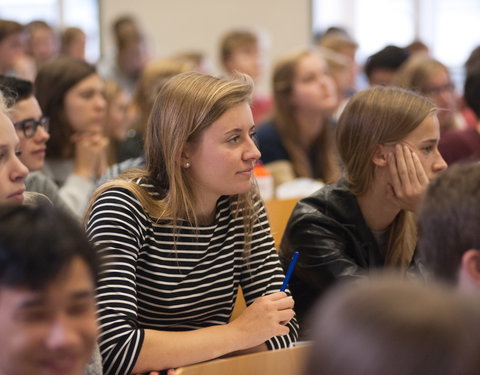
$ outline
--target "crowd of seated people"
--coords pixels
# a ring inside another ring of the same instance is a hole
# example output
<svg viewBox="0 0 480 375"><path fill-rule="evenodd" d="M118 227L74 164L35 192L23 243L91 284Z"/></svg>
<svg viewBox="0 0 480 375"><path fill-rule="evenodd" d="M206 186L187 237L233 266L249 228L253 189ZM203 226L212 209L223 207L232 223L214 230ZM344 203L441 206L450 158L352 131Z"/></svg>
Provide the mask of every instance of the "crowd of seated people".
<svg viewBox="0 0 480 375"><path fill-rule="evenodd" d="M0 19L0 342L6 354L0 356L0 368L13 373L111 374L174 373L176 368L214 359L292 347L299 339L312 342L305 368L306 374L408 374L421 373L469 374L479 364L475 349L480 341L480 332L467 328L478 325L480 307L471 295L480 286L479 184L480 178L480 70L478 47L468 58L462 92L455 87L448 67L433 57L427 46L418 40L406 47L389 45L368 57L361 70L355 54L359 45L343 28L331 28L311 46L281 56L272 66L271 97L257 89L267 61L263 35L248 29L229 29L217 39L223 74L213 75L206 55L194 49L154 60L148 48L148 33L128 14L113 21L114 55L93 63L85 59L86 33L75 26L59 30L39 19L26 24ZM322 183L322 188L299 199L289 218L278 249L271 234L268 214L252 171L260 163L271 173L275 188L301 178ZM231 320L240 288L247 307ZM298 259L287 288L282 286L287 269L298 252ZM368 89L356 87L359 73L368 79ZM383 270L395 276L374 276Z"/></svg>

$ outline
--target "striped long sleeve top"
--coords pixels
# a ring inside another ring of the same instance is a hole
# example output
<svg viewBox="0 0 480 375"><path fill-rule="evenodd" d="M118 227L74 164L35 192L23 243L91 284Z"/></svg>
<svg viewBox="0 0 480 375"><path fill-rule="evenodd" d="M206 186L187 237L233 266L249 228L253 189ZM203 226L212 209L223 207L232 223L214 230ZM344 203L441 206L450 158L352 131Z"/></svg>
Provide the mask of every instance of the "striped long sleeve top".
<svg viewBox="0 0 480 375"><path fill-rule="evenodd" d="M88 237L99 247L103 265L97 289L98 311L101 330L100 346L105 374L130 374L138 357L144 337L144 329L171 331L185 331L228 323L235 302L238 286L242 287L247 304L251 304L256 298L279 290L284 276L277 255L262 202L258 200L255 204L261 219L254 225L250 257L244 255L244 231L242 214L235 217L232 212L232 197L223 197L218 200L215 220L212 225L195 227L185 222L180 222L175 232L169 222L150 217L131 192L123 188L112 188L99 196L94 205L87 224ZM272 338L266 342L269 349L286 348L298 337L298 324L294 317L289 323L290 333L285 336ZM153 186L141 185L152 193ZM175 247L173 239L175 233Z"/></svg>

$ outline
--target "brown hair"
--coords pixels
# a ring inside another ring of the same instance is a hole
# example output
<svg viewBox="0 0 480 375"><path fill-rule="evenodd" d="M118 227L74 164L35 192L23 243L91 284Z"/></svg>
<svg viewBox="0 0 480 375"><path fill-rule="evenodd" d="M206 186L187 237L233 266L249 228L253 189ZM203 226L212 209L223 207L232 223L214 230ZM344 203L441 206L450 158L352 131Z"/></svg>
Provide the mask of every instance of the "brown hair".
<svg viewBox="0 0 480 375"><path fill-rule="evenodd" d="M207 128L228 110L251 99L253 83L247 75L241 75L235 80L226 80L194 72L187 72L175 76L166 83L157 96L147 126L145 144L146 171L134 171L103 185L92 197L89 212L94 201L103 192L113 187L123 186L133 192L143 207L151 216L161 219L169 219L175 228L180 219L184 219L196 225L198 220L194 209L196 202L194 181L181 165L182 152L187 143L196 142ZM245 250L249 252L252 229L258 218L253 206L253 194L255 186L248 193L232 196L231 201L234 211L234 215L243 214L245 229ZM161 199L157 200L132 180L145 177L160 192Z"/></svg>
<svg viewBox="0 0 480 375"><path fill-rule="evenodd" d="M35 97L37 98L43 113L50 118L50 137L47 149L47 157L61 159L68 159L73 157L74 153L73 143L71 142L71 138L73 131L65 116L64 109L64 100L67 93L70 89L84 79L91 75L96 73L95 67L83 60L66 57L60 57L42 66L37 75L35 82Z"/></svg>
<svg viewBox="0 0 480 375"><path fill-rule="evenodd" d="M254 46L258 45L259 41L258 36L254 33L250 31L244 30L236 30L228 33L224 35L221 41L220 46L220 57L223 64L227 61L235 50L242 48Z"/></svg>
<svg viewBox="0 0 480 375"><path fill-rule="evenodd" d="M326 183L334 182L338 176L338 170L336 162L336 154L334 150L333 128L329 118L324 117L323 130L319 135L317 139L312 142L314 148L321 151L317 153L317 160L312 167L307 152L300 142L299 133L299 126L295 116L295 109L292 103L291 99L297 66L302 59L317 52L305 50L293 54L282 59L275 64L273 75L273 93L275 105L274 106L273 118L292 163L296 175L300 177L313 177L316 175L320 176Z"/></svg>
<svg viewBox="0 0 480 375"><path fill-rule="evenodd" d="M85 32L81 29L77 27L68 27L62 32L61 37L61 53L68 55L71 45L80 37L86 37Z"/></svg>
<svg viewBox="0 0 480 375"><path fill-rule="evenodd" d="M354 283L343 284L332 289L320 303L312 316L314 327L313 342L307 364L306 375L320 374L325 375L418 375L467 375L476 374L480 366L480 357L478 353L480 342L480 303L475 296L459 295L453 290L434 285L426 285L417 281L407 281L385 276L375 277Z"/></svg>
<svg viewBox="0 0 480 375"><path fill-rule="evenodd" d="M415 56L406 61L398 71L394 80L395 86L411 90L422 94L426 88L427 81L435 70L440 69L449 72L447 67L439 61L429 56L419 55L421 56Z"/></svg>
<svg viewBox="0 0 480 375"><path fill-rule="evenodd" d="M133 127L143 135L157 95L161 89L169 79L178 74L193 70L193 66L190 62L178 59L164 58L148 63L144 69L137 84L136 90L133 98L132 103L138 115Z"/></svg>
<svg viewBox="0 0 480 375"><path fill-rule="evenodd" d="M430 183L421 206L418 219L420 232L419 243L420 254L427 269L430 269L437 278L452 284L456 284L462 257L465 252L471 249L480 249L480 164L476 162L455 164L444 171Z"/></svg>
<svg viewBox="0 0 480 375"><path fill-rule="evenodd" d="M2 41L9 36L24 31L24 26L21 24L15 21L7 20L1 20L0 18L0 42Z"/></svg>
<svg viewBox="0 0 480 375"><path fill-rule="evenodd" d="M365 194L372 185L375 178L375 166L372 160L378 146L384 144L393 144L401 140L420 125L429 116L435 114L436 108L428 99L412 92L400 88L379 86L357 93L350 99L338 121L336 133L337 148L345 168L346 183L353 194L359 196ZM415 247L417 238L413 213L402 210L391 225L388 231L388 242L386 258L386 264L406 268L410 261Z"/></svg>

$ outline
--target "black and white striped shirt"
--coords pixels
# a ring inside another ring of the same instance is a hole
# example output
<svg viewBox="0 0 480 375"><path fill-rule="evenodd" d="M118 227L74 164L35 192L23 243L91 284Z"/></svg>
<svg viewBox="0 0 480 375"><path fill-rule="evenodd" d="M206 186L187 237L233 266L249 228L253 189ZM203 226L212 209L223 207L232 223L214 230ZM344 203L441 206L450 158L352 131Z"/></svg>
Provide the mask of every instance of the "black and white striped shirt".
<svg viewBox="0 0 480 375"><path fill-rule="evenodd" d="M214 224L195 228L185 222L180 222L175 234L178 239L174 248L173 227L166 221L159 221L147 214L132 193L123 188L112 188L104 193L96 200L87 225L88 235L95 244L100 246L104 269L101 273L97 293L101 331L100 342L105 374L130 374L141 348L145 329L172 331L185 331L227 323L232 313L238 286L242 287L247 304L251 304L256 298L279 290L284 276L277 255L262 202L258 200L255 205L260 213L260 221L253 227L252 248L250 257L244 257L244 228L241 215L235 218L232 212L233 197L222 197L217 204L217 212ZM290 332L287 336L273 337L266 343L269 349L286 348L298 337L298 325L294 317L289 324ZM152 192L153 186L141 185Z"/></svg>

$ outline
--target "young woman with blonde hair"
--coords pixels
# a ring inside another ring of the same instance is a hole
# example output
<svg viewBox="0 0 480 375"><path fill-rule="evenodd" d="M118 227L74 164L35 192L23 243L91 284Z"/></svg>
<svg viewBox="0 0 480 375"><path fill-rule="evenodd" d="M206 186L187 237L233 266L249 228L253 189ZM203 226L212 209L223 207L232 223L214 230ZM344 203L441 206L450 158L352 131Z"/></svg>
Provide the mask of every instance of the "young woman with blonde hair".
<svg viewBox="0 0 480 375"><path fill-rule="evenodd" d="M259 148L262 154L261 160L272 173L276 185L283 183L298 177L306 177L323 180L328 183L334 182L339 175L333 138L334 127L331 121L332 116L338 104L338 99L334 82L328 73L325 60L319 53L312 51L301 51L286 57L278 62L274 68L273 77L274 110L272 121L264 124L260 127L257 135Z"/></svg>
<svg viewBox="0 0 480 375"><path fill-rule="evenodd" d="M353 95L338 122L336 131L337 147L345 169L345 177L335 184L327 186L301 201L294 210L288 224L280 248L282 262L286 265L294 251L300 251L300 256L290 286L296 302L296 313L303 318L316 298L338 279L361 277L376 267L392 267L404 273L412 262L417 240L414 213L430 179L447 167L437 148L440 136L440 129L435 107L429 100L414 93L398 88L376 87Z"/></svg>
<svg viewBox="0 0 480 375"><path fill-rule="evenodd" d="M146 170L133 172L103 185L93 198L87 228L90 237L99 247L104 263L98 286L99 318L103 332L100 342L105 374L141 373L177 367L211 359L235 352L255 351L287 347L296 339L298 326L293 313L293 300L280 290L283 275L273 243L264 209L253 182L253 168L260 155L253 140L255 129L249 103L253 84L247 80L225 80L192 72L178 75L168 81L157 96L147 128L145 144ZM229 323L238 286L242 287L248 307L237 319Z"/></svg>

